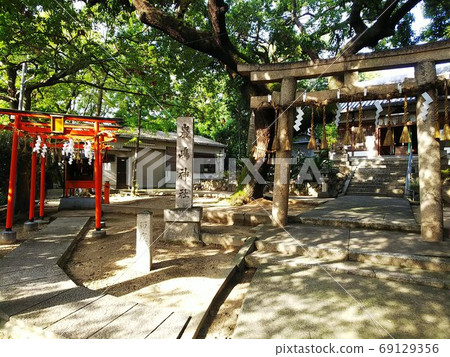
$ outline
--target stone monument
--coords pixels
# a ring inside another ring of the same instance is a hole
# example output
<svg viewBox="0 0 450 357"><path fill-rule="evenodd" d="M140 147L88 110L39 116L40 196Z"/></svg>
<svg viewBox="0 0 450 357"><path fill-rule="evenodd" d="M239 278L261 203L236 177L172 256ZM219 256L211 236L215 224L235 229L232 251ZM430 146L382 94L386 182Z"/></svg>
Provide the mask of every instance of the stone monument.
<svg viewBox="0 0 450 357"><path fill-rule="evenodd" d="M136 246L136 259L135 264L136 270L147 273L151 272L152 261L154 249L153 245L152 226L151 227L152 212L144 211L137 214Z"/></svg>
<svg viewBox="0 0 450 357"><path fill-rule="evenodd" d="M201 240L201 230L202 207L193 207L193 179L194 133L193 129L194 123L192 117L181 117L177 119L177 138L176 161L176 209L165 209L164 214L165 226L164 239L173 241L177 241L190 246L203 244Z"/></svg>

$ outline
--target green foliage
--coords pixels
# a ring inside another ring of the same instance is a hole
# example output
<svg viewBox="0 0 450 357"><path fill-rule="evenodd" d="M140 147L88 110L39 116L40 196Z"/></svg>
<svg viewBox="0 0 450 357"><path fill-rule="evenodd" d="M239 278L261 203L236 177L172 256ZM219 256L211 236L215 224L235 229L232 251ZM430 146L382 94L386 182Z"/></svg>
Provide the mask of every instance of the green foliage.
<svg viewBox="0 0 450 357"><path fill-rule="evenodd" d="M9 0L0 2L0 106L17 105L22 62L27 61L29 67L26 86L28 107L33 110L91 115L96 114L121 117L129 127L136 128L138 108L142 106L142 127L146 130L174 131L176 117L190 115L196 119L196 133L227 144L227 157L244 157L249 114L245 90L246 82L226 67L219 59L189 48L190 43L181 44L170 38L161 31L143 24L139 19L131 3L117 0L100 0L84 1L89 6L79 6L81 2L58 0L58 7L54 0ZM299 1L229 0L226 18L226 28L231 42L236 48L236 63L254 63L285 62L309 59L313 51L323 57L335 55L354 34L348 20L353 4L360 6L361 21L367 26L374 22L386 6L387 0L376 2L368 0L353 1L309 0ZM159 1L151 3L166 14L182 19L183 23L206 35L211 34L211 22L205 1ZM445 0L425 0L425 15L433 20L422 39L441 39L449 35L449 10ZM396 26L395 34L377 44L379 48L397 47L413 43L418 40L411 32L412 15L408 14ZM324 89L328 86L326 77L313 80L299 81L298 88L308 91ZM326 130L329 144L335 141L335 128L328 124ZM280 90L280 83L269 85L269 90ZM321 129L319 124L315 135L320 137ZM305 115L305 126L311 116ZM406 1L400 0L397 8ZM8 88L5 83L13 84ZM205 42L212 40L205 37Z"/></svg>
<svg viewBox="0 0 450 357"><path fill-rule="evenodd" d="M326 124L325 129L327 141L329 146L330 146L337 142L338 138L338 130L335 124L336 123L328 123L330 124ZM316 138L322 139L323 127L323 125L322 124L318 124L315 128L315 132Z"/></svg>
<svg viewBox="0 0 450 357"><path fill-rule="evenodd" d="M450 178L450 168L446 168L448 169L441 170L441 176L443 180L446 180Z"/></svg>
<svg viewBox="0 0 450 357"><path fill-rule="evenodd" d="M421 35L421 39L428 41L433 41L445 39L450 39L450 8L448 0L424 0L424 16L432 21Z"/></svg>
<svg viewBox="0 0 450 357"><path fill-rule="evenodd" d="M312 157L316 165L319 170L328 170L332 173L333 172L334 164L329 158L329 150L320 150L318 154L317 154ZM291 179L297 178L304 163L306 159L311 159L305 156L299 156L296 164L291 166ZM311 169L307 172L312 175Z"/></svg>

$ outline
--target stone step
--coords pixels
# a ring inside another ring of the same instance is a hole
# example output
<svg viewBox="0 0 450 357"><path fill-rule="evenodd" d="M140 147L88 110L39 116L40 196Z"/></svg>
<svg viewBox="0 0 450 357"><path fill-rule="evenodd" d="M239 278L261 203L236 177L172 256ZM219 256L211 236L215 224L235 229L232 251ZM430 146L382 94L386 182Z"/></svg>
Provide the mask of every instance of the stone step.
<svg viewBox="0 0 450 357"><path fill-rule="evenodd" d="M380 191L393 192L399 190L399 191L403 191L404 187L404 185L391 185L387 186L379 185L371 185L359 184L357 183L349 186L349 190L355 189L359 191L373 191L375 192Z"/></svg>
<svg viewBox="0 0 450 357"><path fill-rule="evenodd" d="M391 171L398 170L407 170L408 166L407 164L405 165L397 164L399 165L385 164L358 164L356 165L352 165L358 170L393 170Z"/></svg>
<svg viewBox="0 0 450 357"><path fill-rule="evenodd" d="M395 188L404 187L405 182L397 181L390 182L370 181L358 181L360 180L353 181L353 179L350 185L351 186L366 187L385 188L392 189L390 188Z"/></svg>
<svg viewBox="0 0 450 357"><path fill-rule="evenodd" d="M348 249L333 247L331 243L328 246L323 244L320 246L315 245L301 244L298 240L275 237L255 241L256 249L261 252L268 253L276 253L281 255L293 257L298 256L306 256L310 258L318 258L330 261L345 261L347 260L381 265L411 268L433 271L446 272L450 272L450 258L440 257L433 257L417 255L395 253L379 252L371 252L361 251L357 249Z"/></svg>
<svg viewBox="0 0 450 357"><path fill-rule="evenodd" d="M438 272L450 272L450 258L422 256L418 255L409 255L396 253L376 252L349 251L348 260L353 261L368 263L386 266L390 266L415 269Z"/></svg>
<svg viewBox="0 0 450 357"><path fill-rule="evenodd" d="M403 189L389 189L391 190L383 189L370 188L364 189L365 188L351 187L347 192L348 195L368 195L370 196L375 194L383 196L385 195L390 196L399 196L403 195L404 191Z"/></svg>
<svg viewBox="0 0 450 357"><path fill-rule="evenodd" d="M245 260L248 267L253 268L258 268L264 265L278 264L284 266L302 268L306 269L311 267L318 266L328 272L342 272L354 275L408 283L444 289L450 289L450 277L446 271L432 271L415 268L402 267L398 266L388 266L356 261L335 261L324 259L320 259L304 256L284 256L277 253L256 251L247 256Z"/></svg>
<svg viewBox="0 0 450 357"><path fill-rule="evenodd" d="M207 245L217 245L221 246L225 248L229 248L242 247L247 239L251 236L250 231L248 236L244 236L238 233L218 233L202 232L201 236L201 240Z"/></svg>
<svg viewBox="0 0 450 357"><path fill-rule="evenodd" d="M399 193L381 192L363 192L352 191L346 193L353 196L363 196L382 197L386 197L399 198L403 197L403 193Z"/></svg>
<svg viewBox="0 0 450 357"><path fill-rule="evenodd" d="M347 259L348 255L346 249L336 248L322 248L312 245L301 244L297 241L293 240L279 239L275 237L274 238L263 240L256 240L255 245L257 250L272 253L279 253L294 256L302 256L304 255L316 258L321 258L334 261Z"/></svg>
<svg viewBox="0 0 450 357"><path fill-rule="evenodd" d="M382 171L370 172L363 170L359 171L357 170L354 175L354 177L368 178L373 177L378 177L397 178L402 178L406 177L406 171L399 172L393 171Z"/></svg>
<svg viewBox="0 0 450 357"><path fill-rule="evenodd" d="M376 222L367 217L359 219L328 218L324 217L318 217L298 216L298 222L305 225L310 225L322 227L352 228L371 229L393 231L405 232L420 233L420 227L417 223L409 222ZM362 194L359 196L368 196Z"/></svg>

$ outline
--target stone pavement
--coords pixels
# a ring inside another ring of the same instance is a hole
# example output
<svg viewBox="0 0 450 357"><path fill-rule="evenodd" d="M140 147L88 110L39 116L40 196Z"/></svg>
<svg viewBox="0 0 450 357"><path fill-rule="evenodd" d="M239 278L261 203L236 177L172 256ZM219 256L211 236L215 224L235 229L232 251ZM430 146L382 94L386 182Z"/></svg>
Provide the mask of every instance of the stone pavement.
<svg viewBox="0 0 450 357"><path fill-rule="evenodd" d="M327 203L315 209L300 215L299 218L300 222L306 224L310 223L320 225L328 225L379 229L398 230L409 232L420 232L420 227L414 218L408 201L403 199L388 197L356 196L350 196L346 195Z"/></svg>
<svg viewBox="0 0 450 357"><path fill-rule="evenodd" d="M18 326L33 331L31 337L74 338L179 338L185 330L191 318L188 314L168 308L152 308L77 286L61 269L78 239L87 228L90 217L60 217L38 232L33 238L26 241L9 254L0 260L0 316L10 320L7 324L13 331Z"/></svg>
<svg viewBox="0 0 450 357"><path fill-rule="evenodd" d="M244 302L233 338L448 338L450 325L450 241L431 243L421 241L413 214L408 202L401 199L358 196L344 196L300 215L298 220L309 224L289 224L285 230L268 226L260 226L255 243L257 250L245 258L249 267L257 268Z"/></svg>

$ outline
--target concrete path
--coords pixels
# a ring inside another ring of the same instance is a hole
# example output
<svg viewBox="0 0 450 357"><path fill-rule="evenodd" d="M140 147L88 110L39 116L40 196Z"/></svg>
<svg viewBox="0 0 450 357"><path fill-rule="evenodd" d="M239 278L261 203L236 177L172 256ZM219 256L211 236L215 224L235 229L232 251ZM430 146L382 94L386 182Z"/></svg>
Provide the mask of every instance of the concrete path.
<svg viewBox="0 0 450 357"><path fill-rule="evenodd" d="M87 227L89 221L89 217L60 217L36 234L34 238L26 241L0 261L0 317L9 318L8 326L21 326L33 331L33 336L60 338L180 338L190 321L189 314L171 309L156 309L90 290L76 285L61 269L78 239Z"/></svg>
<svg viewBox="0 0 450 357"><path fill-rule="evenodd" d="M363 277L337 272L330 274L319 267L305 269L293 268L277 265L269 265L257 270L252 280L239 316L233 338L376 338L448 338L450 329L450 291L446 290Z"/></svg>
<svg viewBox="0 0 450 357"><path fill-rule="evenodd" d="M409 202L403 199L388 197L356 196L343 196L335 200L330 201L313 210L304 213L299 216L300 222L306 224L310 223L314 224L366 228L396 230L410 232L420 232L420 227L414 218Z"/></svg>
<svg viewBox="0 0 450 357"><path fill-rule="evenodd" d="M419 233L415 233L417 225L408 202L402 199L355 196L346 196L329 202L299 216L299 220L309 224L290 224L284 229L260 225L255 243L257 251L246 257L246 264L257 269L244 302L233 338L448 338L450 325L450 241L431 243L421 241Z"/></svg>

